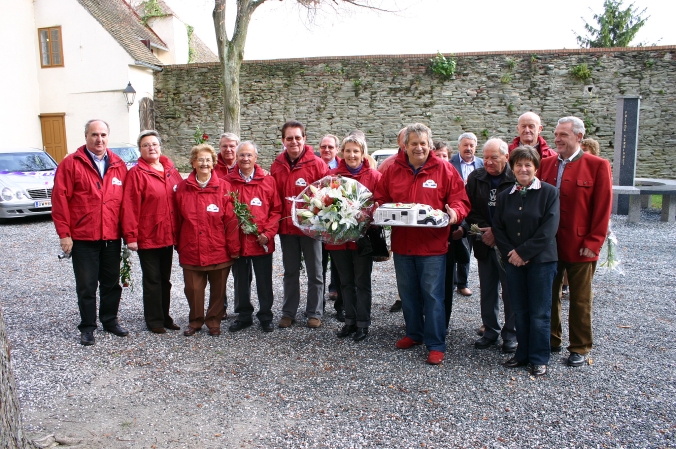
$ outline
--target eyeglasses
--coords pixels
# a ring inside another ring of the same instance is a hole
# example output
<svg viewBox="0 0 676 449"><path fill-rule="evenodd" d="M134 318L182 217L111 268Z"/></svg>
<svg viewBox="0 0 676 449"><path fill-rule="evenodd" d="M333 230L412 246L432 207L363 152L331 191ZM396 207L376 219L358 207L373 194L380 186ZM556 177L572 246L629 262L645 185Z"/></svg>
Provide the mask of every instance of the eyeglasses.
<svg viewBox="0 0 676 449"><path fill-rule="evenodd" d="M197 161L198 162L202 164L206 164L213 163L212 159L210 158L198 158Z"/></svg>
<svg viewBox="0 0 676 449"><path fill-rule="evenodd" d="M320 145L320 148L323 149L328 149L332 150L336 148L335 146L327 145Z"/></svg>
<svg viewBox="0 0 676 449"><path fill-rule="evenodd" d="M237 155L238 158L243 159L251 159L255 157L255 155L253 154L244 153L242 154Z"/></svg>
<svg viewBox="0 0 676 449"><path fill-rule="evenodd" d="M141 148L155 148L160 147L160 144L158 143L146 143L141 145Z"/></svg>
<svg viewBox="0 0 676 449"><path fill-rule="evenodd" d="M290 142L295 140L296 141L302 141L303 139L303 137L301 136L288 136L290 137L285 137L284 141L288 141Z"/></svg>

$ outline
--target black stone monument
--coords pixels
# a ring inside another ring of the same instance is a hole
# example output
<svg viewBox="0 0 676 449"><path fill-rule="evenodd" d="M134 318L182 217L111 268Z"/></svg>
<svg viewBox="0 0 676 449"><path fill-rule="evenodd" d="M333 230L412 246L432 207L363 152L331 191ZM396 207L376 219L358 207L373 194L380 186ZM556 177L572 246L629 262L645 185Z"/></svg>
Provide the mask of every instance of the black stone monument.
<svg viewBox="0 0 676 449"><path fill-rule="evenodd" d="M622 96L617 98L616 120L614 146L613 173L613 185L622 186L634 186L637 157L639 122L640 96ZM619 195L615 194L613 200L613 213L626 216L629 212L629 195Z"/></svg>

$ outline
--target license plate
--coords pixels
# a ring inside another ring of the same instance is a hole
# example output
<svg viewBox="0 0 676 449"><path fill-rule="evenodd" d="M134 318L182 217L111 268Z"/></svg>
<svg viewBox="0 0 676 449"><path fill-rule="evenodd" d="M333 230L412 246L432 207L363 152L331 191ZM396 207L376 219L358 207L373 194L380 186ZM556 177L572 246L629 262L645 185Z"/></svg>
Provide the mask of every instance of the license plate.
<svg viewBox="0 0 676 449"><path fill-rule="evenodd" d="M51 207L52 205L51 200L45 200L43 201L35 201L35 206L36 208Z"/></svg>

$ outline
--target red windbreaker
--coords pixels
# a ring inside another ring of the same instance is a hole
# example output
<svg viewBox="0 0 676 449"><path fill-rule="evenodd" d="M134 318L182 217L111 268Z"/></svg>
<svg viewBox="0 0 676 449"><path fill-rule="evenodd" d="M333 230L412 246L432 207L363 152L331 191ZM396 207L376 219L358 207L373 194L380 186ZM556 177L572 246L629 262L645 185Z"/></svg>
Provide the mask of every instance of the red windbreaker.
<svg viewBox="0 0 676 449"><path fill-rule="evenodd" d="M124 182L127 174L126 165L119 156L108 150L109 166L102 180L98 170L92 163L85 152L85 146L81 146L73 153L69 155L58 165L55 176L52 198L52 216L56 231L60 238L70 237L74 240L96 241L101 240L115 240L121 238L120 219Z"/></svg>
<svg viewBox="0 0 676 449"><path fill-rule="evenodd" d="M246 184L236 169L225 178L232 186L232 190L236 191L240 202L247 204L254 218L254 222L257 226L259 234L263 234L270 240L267 244L268 251L266 252L262 245L258 244L256 236L252 234L244 234L240 227L239 234L241 246L241 255L245 257L259 256L273 253L275 249L274 238L278 231L282 207L281 199L277 191L275 179L271 175L266 175L260 166L255 165L253 179Z"/></svg>
<svg viewBox="0 0 676 449"><path fill-rule="evenodd" d="M150 249L176 245L175 193L178 185L183 179L171 160L162 154L159 160L165 169L163 173L155 170L142 158L138 158L138 164L129 170L124 188L122 214L122 229L124 238L127 243L137 242L140 249Z"/></svg>
<svg viewBox="0 0 676 449"><path fill-rule="evenodd" d="M364 158L362 170L354 176L348 169L345 161L341 160L338 167L330 171L329 174L333 176L337 176L339 175L347 178L351 178L359 182L373 193L375 193L378 184L382 176L380 172L371 168L368 160ZM328 250L356 250L357 248L356 242L348 242L342 245L332 245L326 244L325 247Z"/></svg>
<svg viewBox="0 0 676 449"><path fill-rule="evenodd" d="M457 214L457 223L461 222L468 214L471 206L465 191L465 186L461 177L452 165L440 159L431 150L426 162L415 175L409 163L406 151L401 151L392 165L385 171L376 189L375 199L380 205L393 202L426 204L443 212L447 203ZM442 255L447 253L450 226L443 228L412 227L392 226L392 252L409 256L421 256Z"/></svg>
<svg viewBox="0 0 676 449"><path fill-rule="evenodd" d="M538 135L538 145L537 149L542 161L545 158L559 155L556 152L550 148L545 140L542 136ZM508 147L508 152L510 153L516 148L520 146L520 138L517 136Z"/></svg>
<svg viewBox="0 0 676 449"><path fill-rule="evenodd" d="M275 179L281 201L283 206L282 211L282 219L280 223L279 234L304 235L293 223L291 216L292 206L292 202L286 197L295 197L299 194L310 184L324 177L328 172L328 167L322 159L315 155L310 146L306 145L303 153L292 170L286 156L286 151L282 152L273 162L270 173Z"/></svg>
<svg viewBox="0 0 676 449"><path fill-rule="evenodd" d="M176 204L179 260L180 264L199 266L207 266L230 262L233 256L239 256L240 246L237 229L237 219L234 214L232 198L229 194L231 187L228 182L213 175L204 189L198 186L194 171L178 185L176 196Z"/></svg>
<svg viewBox="0 0 676 449"><path fill-rule="evenodd" d="M219 178L223 178L223 179L237 167L236 163L231 167L227 166L220 152L219 151L217 158L217 163L214 167L212 173L216 175Z"/></svg>

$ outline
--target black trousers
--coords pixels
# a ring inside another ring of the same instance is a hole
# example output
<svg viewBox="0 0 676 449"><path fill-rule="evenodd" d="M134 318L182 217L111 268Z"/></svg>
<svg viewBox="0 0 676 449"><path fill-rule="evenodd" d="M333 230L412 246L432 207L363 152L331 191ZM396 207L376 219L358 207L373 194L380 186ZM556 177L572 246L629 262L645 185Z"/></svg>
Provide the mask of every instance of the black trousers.
<svg viewBox="0 0 676 449"><path fill-rule="evenodd" d="M121 255L121 239L110 241L73 241L72 258L81 321L78 328L81 332L93 331L97 328L96 317L96 293L98 287L100 299L99 319L104 328L108 328L117 324L117 317L122 289L119 283Z"/></svg>
<svg viewBox="0 0 676 449"><path fill-rule="evenodd" d="M173 258L173 246L150 249L139 249L138 254L143 275L143 294L144 316L146 324L148 328L160 328L174 323L169 313L170 307L171 289L172 285L170 281Z"/></svg>
<svg viewBox="0 0 676 449"><path fill-rule="evenodd" d="M334 303L334 309L337 311L343 310L343 298L340 277L335 264L331 258L330 267L330 281L328 285L326 282L326 278L327 268L329 268L329 252L322 244L322 264L324 284L329 286L329 292L334 291L337 293L337 298Z"/></svg>
<svg viewBox="0 0 676 449"><path fill-rule="evenodd" d="M259 301L259 310L256 315L259 322L270 321L273 319L272 307L274 301L273 286L272 284L273 254L248 257L241 257L236 260L232 268L234 279L235 307L235 313L239 314L236 321L251 323L254 308L251 302L252 267L255 275L257 292Z"/></svg>
<svg viewBox="0 0 676 449"><path fill-rule="evenodd" d="M356 250L330 250L331 258L338 271L341 283L341 288L345 311L345 325L355 325L360 328L368 328L371 322L372 292L371 283L371 279L373 260L371 256L362 257L358 255Z"/></svg>

